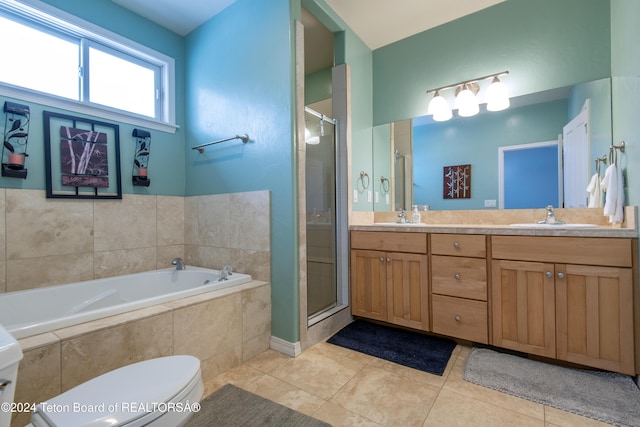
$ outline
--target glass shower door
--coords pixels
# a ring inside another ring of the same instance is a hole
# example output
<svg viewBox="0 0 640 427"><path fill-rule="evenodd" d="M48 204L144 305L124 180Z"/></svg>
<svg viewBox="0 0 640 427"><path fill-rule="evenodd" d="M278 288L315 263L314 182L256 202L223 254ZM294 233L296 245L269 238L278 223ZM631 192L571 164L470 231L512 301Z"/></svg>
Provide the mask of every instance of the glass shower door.
<svg viewBox="0 0 640 427"><path fill-rule="evenodd" d="M337 306L336 236L336 152L334 120L307 107L305 111L306 133L306 184L307 240L307 312L309 319Z"/></svg>

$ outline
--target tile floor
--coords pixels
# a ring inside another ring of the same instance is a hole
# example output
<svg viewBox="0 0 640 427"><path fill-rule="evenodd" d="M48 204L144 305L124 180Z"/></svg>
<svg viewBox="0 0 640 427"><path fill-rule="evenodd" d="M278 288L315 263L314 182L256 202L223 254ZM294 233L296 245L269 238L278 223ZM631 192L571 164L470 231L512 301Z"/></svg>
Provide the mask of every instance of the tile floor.
<svg viewBox="0 0 640 427"><path fill-rule="evenodd" d="M458 345L454 350L443 376L436 376L326 343L322 341L294 359L272 350L264 352L245 363L213 379L206 384L205 394L208 395L226 383L232 383L244 389L329 423L335 427L350 426L403 426L472 426L476 427L519 426L603 427L609 425L603 423L471 384L462 379L463 364L471 348Z"/></svg>

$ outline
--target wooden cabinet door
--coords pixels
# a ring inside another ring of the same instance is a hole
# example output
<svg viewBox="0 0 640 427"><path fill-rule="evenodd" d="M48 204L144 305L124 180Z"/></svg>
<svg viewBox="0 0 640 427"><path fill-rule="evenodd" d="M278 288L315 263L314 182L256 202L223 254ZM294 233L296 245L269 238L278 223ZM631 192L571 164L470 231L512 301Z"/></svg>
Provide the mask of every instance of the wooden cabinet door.
<svg viewBox="0 0 640 427"><path fill-rule="evenodd" d="M556 265L556 313L557 335L557 358L589 366L634 375L633 291L632 269L628 268L585 266L579 265Z"/></svg>
<svg viewBox="0 0 640 427"><path fill-rule="evenodd" d="M351 295L351 311L354 316L359 316L384 321L388 321L387 296L387 266L385 253L380 251L351 250L351 281L350 285Z"/></svg>
<svg viewBox="0 0 640 427"><path fill-rule="evenodd" d="M493 345L547 357L556 357L555 316L554 265L545 263L517 261L496 260L492 262L492 317Z"/></svg>
<svg viewBox="0 0 640 427"><path fill-rule="evenodd" d="M389 305L389 321L395 324L422 330L429 331L428 298L428 264L427 255L400 253L387 253L387 290Z"/></svg>

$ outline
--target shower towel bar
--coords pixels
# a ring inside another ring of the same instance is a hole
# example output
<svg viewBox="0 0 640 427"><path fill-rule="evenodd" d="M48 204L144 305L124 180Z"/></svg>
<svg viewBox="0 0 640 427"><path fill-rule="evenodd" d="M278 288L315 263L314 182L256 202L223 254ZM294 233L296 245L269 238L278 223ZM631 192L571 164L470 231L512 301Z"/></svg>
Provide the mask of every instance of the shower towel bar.
<svg viewBox="0 0 640 427"><path fill-rule="evenodd" d="M196 146L191 147L193 150L197 150L201 153L205 152L204 151L204 147L215 144L232 140L236 139L240 139L243 143L247 143L249 140L249 136L246 134L241 134L243 135L238 135L231 137L215 141L210 142Z"/></svg>

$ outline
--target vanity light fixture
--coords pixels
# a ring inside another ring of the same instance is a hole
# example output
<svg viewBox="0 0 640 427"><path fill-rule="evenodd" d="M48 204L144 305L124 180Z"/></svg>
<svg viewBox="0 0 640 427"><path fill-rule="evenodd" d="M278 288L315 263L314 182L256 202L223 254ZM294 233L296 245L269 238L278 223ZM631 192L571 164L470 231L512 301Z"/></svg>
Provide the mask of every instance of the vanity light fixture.
<svg viewBox="0 0 640 427"><path fill-rule="evenodd" d="M435 93L434 98L430 101L427 114L432 115L435 121L446 121L452 118L452 112L450 107L445 98L441 96L439 90L436 90Z"/></svg>
<svg viewBox="0 0 640 427"><path fill-rule="evenodd" d="M495 76L492 81L487 90L485 94L485 100L487 103L487 111L502 111L510 106L510 102L507 89L505 84L499 80L498 76Z"/></svg>
<svg viewBox="0 0 640 427"><path fill-rule="evenodd" d="M509 107L510 103L507 89L503 82L500 81L499 77L509 74L508 70L501 72L433 89L427 90L427 94L434 92L434 97L429 104L427 114L432 115L435 121L444 121L449 120L452 116L451 108L446 100L440 93L441 91L456 88L454 108L458 110L458 115L462 117L469 117L479 113L479 106L478 95L481 90L479 82L493 78L492 82L486 90L484 100L487 104L487 111L500 111Z"/></svg>
<svg viewBox="0 0 640 427"><path fill-rule="evenodd" d="M458 111L459 116L464 117L470 117L479 113L479 104L476 96L479 91L479 84L472 82L470 83L465 83L456 89L456 97L454 106Z"/></svg>

